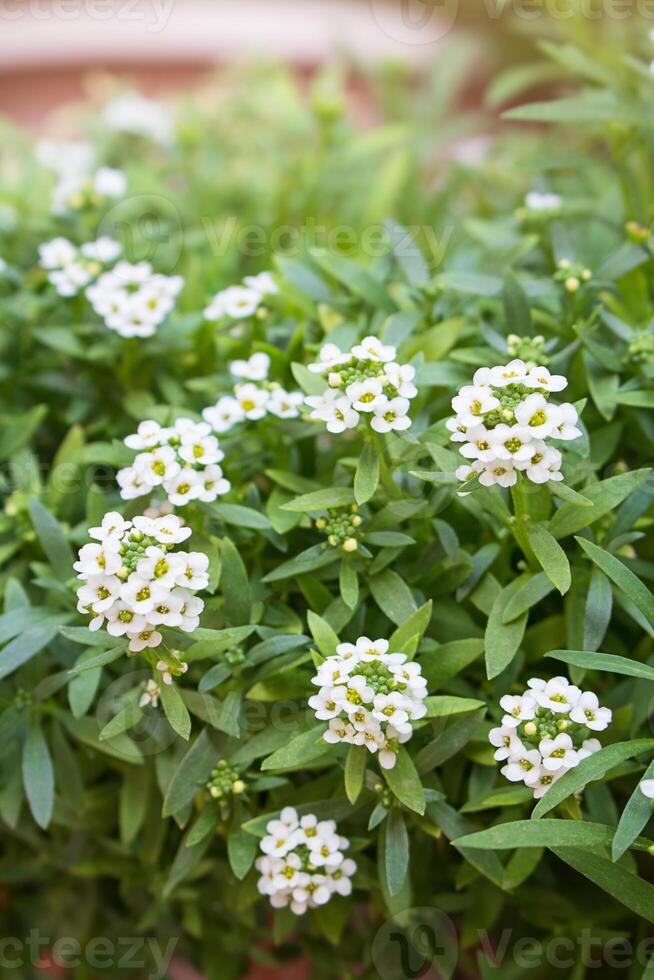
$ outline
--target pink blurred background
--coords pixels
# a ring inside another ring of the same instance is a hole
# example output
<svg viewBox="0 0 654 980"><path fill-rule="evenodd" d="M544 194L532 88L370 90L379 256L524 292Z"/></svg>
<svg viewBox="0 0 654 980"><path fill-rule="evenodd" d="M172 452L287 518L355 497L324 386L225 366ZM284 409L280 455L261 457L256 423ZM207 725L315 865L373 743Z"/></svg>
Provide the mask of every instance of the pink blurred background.
<svg viewBox="0 0 654 980"><path fill-rule="evenodd" d="M390 0L128 0L0 0L0 113L33 128L41 128L49 114L61 104L82 98L89 73L105 72L126 76L148 95L191 87L214 68L252 55L288 62L303 75L332 60L345 58L354 64L369 64L394 59L414 64L430 60L447 35L449 26L431 12L423 22L418 16L422 2L408 20L404 5Z"/></svg>

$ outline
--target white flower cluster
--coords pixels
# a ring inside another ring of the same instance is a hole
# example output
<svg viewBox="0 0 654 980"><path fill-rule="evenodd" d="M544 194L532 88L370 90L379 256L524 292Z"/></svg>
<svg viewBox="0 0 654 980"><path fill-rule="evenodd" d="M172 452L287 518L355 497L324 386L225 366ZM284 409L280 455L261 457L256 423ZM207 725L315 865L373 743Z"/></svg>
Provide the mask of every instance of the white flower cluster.
<svg viewBox="0 0 654 980"><path fill-rule="evenodd" d="M161 487L172 505L181 507L193 500L211 502L229 491L230 483L224 478L220 463L225 457L207 422L197 422L187 418L179 418L170 427L163 427L151 419L141 422L136 433L125 438L125 445L138 453L132 465L118 471L117 478L123 500L135 499Z"/></svg>
<svg viewBox="0 0 654 980"><path fill-rule="evenodd" d="M64 215L72 211L77 211L87 208L96 208L102 205L106 200L119 198L124 195L127 189L127 179L122 171L108 167L102 167L93 173L85 174L71 174L61 177L54 189L51 208L53 215Z"/></svg>
<svg viewBox="0 0 654 980"><path fill-rule="evenodd" d="M108 237L104 236L95 241L86 243L79 248L64 237L58 237L39 246L39 265L48 272L48 280L62 297L71 297L76 295L93 281L102 271L104 266L112 264L122 252L121 244Z"/></svg>
<svg viewBox="0 0 654 980"><path fill-rule="evenodd" d="M348 839L338 835L336 823L332 820L318 821L317 817L311 814L300 817L293 807L285 807L278 818L267 823L267 835L259 842L263 855L256 860L256 868L261 874L258 884L259 893L268 897L273 908L290 907L294 914L301 915L310 909L326 904L334 894L346 896L352 892L351 879L358 867L351 858L345 858L343 853L349 846Z"/></svg>
<svg viewBox="0 0 654 980"><path fill-rule="evenodd" d="M383 343L373 336L368 336L347 353L331 343L322 346L318 362L309 365L309 371L326 375L329 387L323 395L305 397L305 403L313 409L309 417L325 422L328 432L339 433L356 427L362 414L369 418L371 427L378 432L401 431L410 427L412 421L408 415L411 399L416 396L417 390L414 384L415 370L412 365L402 365L396 362L396 348Z"/></svg>
<svg viewBox="0 0 654 980"><path fill-rule="evenodd" d="M413 722L426 716L424 701L427 695L427 684L417 663L408 661L404 653L388 653L389 643L383 639L373 641L364 636L359 638L355 644L345 643L338 644L336 655L325 658L311 682L319 687L319 692L308 699L319 720L329 720L329 726L322 738L329 743L343 742L354 745L365 745L371 753L377 753L381 767L389 770L395 767L399 745L410 740Z"/></svg>
<svg viewBox="0 0 654 980"><path fill-rule="evenodd" d="M457 478L464 481L477 474L483 486L499 485L505 487L516 484L518 472L523 472L535 484L561 480L562 452L545 442L549 438L566 441L578 438L582 433L577 426L578 413L571 403L554 404L549 401L549 393L562 391L569 383L563 375L553 375L543 366L530 366L516 358L507 364L476 370L472 385L464 386L452 401L455 417L445 423L452 434L451 440L462 443L460 453L472 462L456 469Z"/></svg>
<svg viewBox="0 0 654 980"><path fill-rule="evenodd" d="M58 143L53 141L42 141L37 144L36 155L39 163L56 174L58 181L53 191L51 210L53 214L60 216L87 208L100 206L107 200L123 196L127 189L127 179L122 171L106 166L100 167L94 171L96 151L88 142L76 141Z"/></svg>
<svg viewBox="0 0 654 980"><path fill-rule="evenodd" d="M533 792L535 798L540 798L564 773L577 766L581 761L601 748L600 742L595 738L589 737L590 733L604 731L612 721L611 709L599 705L598 697L592 692L580 690L564 677L558 676L547 681L537 678L528 680L528 689L521 695L505 695L499 702L505 713L500 727L490 730L489 740L496 749L493 757L498 761L507 761L501 772L511 782L524 782Z"/></svg>
<svg viewBox="0 0 654 980"><path fill-rule="evenodd" d="M265 296L278 293L278 287L270 272L262 272L254 276L246 276L243 281L243 285L231 286L217 293L204 311L205 318L210 321L216 321L226 317L233 319L244 319L254 315L261 304Z"/></svg>
<svg viewBox="0 0 654 980"><path fill-rule="evenodd" d="M247 420L259 420L269 413L281 419L297 418L299 414L299 408L304 399L300 392L288 392L277 383L269 381L270 357L262 351L254 354L247 360L237 360L230 363L229 370L234 378L243 379L245 383L235 383L234 394L221 396L216 403L203 411L203 417L216 433L224 433L240 422Z"/></svg>
<svg viewBox="0 0 654 980"><path fill-rule="evenodd" d="M149 262L144 261L134 264L121 260L113 269L102 274L93 285L87 288L86 295L96 313L103 318L107 327L125 338L138 337L143 338L152 336L174 307L176 298L185 283L182 276L168 276L154 272Z"/></svg>
<svg viewBox="0 0 654 980"><path fill-rule="evenodd" d="M174 133L174 125L168 110L158 101L149 99L137 91L128 91L109 102L105 107L103 114L103 121L108 128L114 131L143 137L165 146L172 144Z"/></svg>
<svg viewBox="0 0 654 980"><path fill-rule="evenodd" d="M118 512L109 512L103 519L101 526L89 529L89 535L96 540L82 547L74 567L83 583L77 591L79 611L93 616L88 628L94 632L106 624L107 632L114 637L126 636L129 640L129 650L134 653L149 647L157 647L163 639L157 627L164 626L190 632L197 628L204 602L192 593L206 587L208 580L208 558L204 553L173 551L173 547L190 537L192 531L175 515L154 519L141 516L127 522Z"/></svg>

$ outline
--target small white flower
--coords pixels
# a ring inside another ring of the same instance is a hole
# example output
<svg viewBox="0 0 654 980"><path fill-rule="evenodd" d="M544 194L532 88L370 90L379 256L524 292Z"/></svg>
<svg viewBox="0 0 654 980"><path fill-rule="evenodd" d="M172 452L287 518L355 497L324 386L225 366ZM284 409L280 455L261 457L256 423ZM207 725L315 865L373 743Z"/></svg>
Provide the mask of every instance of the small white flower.
<svg viewBox="0 0 654 980"><path fill-rule="evenodd" d="M325 373L330 371L334 368L349 362L351 359L351 354L342 352L335 344L327 343L320 349L318 362L314 363L308 365L308 369L313 373Z"/></svg>
<svg viewBox="0 0 654 980"><path fill-rule="evenodd" d="M164 488L170 502L177 507L185 506L190 502L199 498L203 486L200 475L196 470L188 467L179 470L170 478L165 481Z"/></svg>
<svg viewBox="0 0 654 980"><path fill-rule="evenodd" d="M504 387L510 384L526 384L525 378L527 370L525 362L520 359L515 359L503 366L497 366L489 369L486 383L496 388ZM474 384L479 384L479 372L476 373L474 380Z"/></svg>
<svg viewBox="0 0 654 980"><path fill-rule="evenodd" d="M267 406L268 412L282 419L296 418L300 415L299 408L304 403L304 397L301 392L288 392L281 388L274 388L270 394Z"/></svg>
<svg viewBox="0 0 654 980"><path fill-rule="evenodd" d="M215 432L222 433L228 431L236 424L244 420L246 416L243 408L238 400L232 396L224 396L219 399L215 405L204 409L202 414L204 419L212 428Z"/></svg>
<svg viewBox="0 0 654 980"><path fill-rule="evenodd" d="M119 550L119 542L117 538L111 537L106 537L98 544L88 544L83 546L79 553L78 559L73 566L78 573L78 577L83 578L96 575L113 575L122 568L122 560Z"/></svg>
<svg viewBox="0 0 654 980"><path fill-rule="evenodd" d="M580 688L570 684L566 677L558 676L547 681L545 686L542 690L534 692L539 706L559 714L568 713L575 707L581 695Z"/></svg>
<svg viewBox="0 0 654 980"><path fill-rule="evenodd" d="M209 320L218 320L225 316L235 319L244 319L253 315L260 305L261 297L260 292L241 286L231 286L217 294L204 312L205 318Z"/></svg>
<svg viewBox="0 0 654 980"><path fill-rule="evenodd" d="M162 640L162 636L158 631L150 629L146 629L136 634L128 634L130 642L128 648L130 652L135 653L148 648L153 648L161 644Z"/></svg>
<svg viewBox="0 0 654 980"><path fill-rule="evenodd" d="M417 388L413 382L416 374L415 368L411 365L401 365L394 362L385 364L384 375L388 382L397 389L397 395L401 397L411 399L417 395Z"/></svg>
<svg viewBox="0 0 654 980"><path fill-rule="evenodd" d="M412 425L408 412L411 404L407 398L397 397L375 406L373 410L373 416L370 422L371 428L380 433L392 431L404 431Z"/></svg>
<svg viewBox="0 0 654 980"><path fill-rule="evenodd" d="M174 450L169 446L162 446L151 451L137 455L133 463L134 468L144 481L153 486L158 486L176 477L181 468Z"/></svg>
<svg viewBox="0 0 654 980"><path fill-rule="evenodd" d="M515 409L515 417L518 423L530 431L533 439L543 439L551 435L556 423L556 406L551 405L541 394L531 394Z"/></svg>
<svg viewBox="0 0 654 980"><path fill-rule="evenodd" d="M577 426L578 414L574 406L569 403L563 403L555 407L557 408L554 428L551 434L553 438L567 441L582 437L582 430Z"/></svg>
<svg viewBox="0 0 654 980"><path fill-rule="evenodd" d="M536 750L523 750L514 755L509 756L507 764L502 768L501 772L509 781L516 782L523 782L528 786L534 786L540 778L542 770L540 753Z"/></svg>
<svg viewBox="0 0 654 980"><path fill-rule="evenodd" d="M500 705L505 714L502 720L503 727L516 728L521 722L530 720L534 718L536 713L537 703L534 697L529 692L522 695L504 695L500 700Z"/></svg>
<svg viewBox="0 0 654 980"><path fill-rule="evenodd" d="M654 801L654 779L649 778L642 780L639 784L639 788L643 795L649 799Z"/></svg>
<svg viewBox="0 0 654 980"><path fill-rule="evenodd" d="M96 540L102 541L106 538L113 535L120 536L132 526L130 521L126 521L118 512L108 512L103 518L100 527L93 527L89 529L89 535Z"/></svg>
<svg viewBox="0 0 654 980"><path fill-rule="evenodd" d="M582 747L578 751L579 762L580 761L601 750L602 746L598 739L587 739L582 743Z"/></svg>
<svg viewBox="0 0 654 980"><path fill-rule="evenodd" d="M58 237L50 241L42 244L38 247L39 257L39 263L41 267L47 270L58 270L76 261L77 257L77 249L70 241L62 237Z"/></svg>
<svg viewBox="0 0 654 980"><path fill-rule="evenodd" d="M253 381L262 381L267 379L270 366L270 356L263 352L256 352L247 360L236 360L231 363L229 369L231 374L237 377Z"/></svg>
<svg viewBox="0 0 654 980"><path fill-rule="evenodd" d="M518 737L515 728L504 724L503 726L492 729L489 733L489 740L491 744L496 747L494 758L497 761L503 761L507 759L512 755L514 756L518 755L524 751L524 745Z"/></svg>
<svg viewBox="0 0 654 980"><path fill-rule="evenodd" d="M563 375L551 375L548 369L542 366L537 366L532 368L522 382L526 387L533 388L540 388L550 392L557 392L562 390L567 387L568 381Z"/></svg>
<svg viewBox="0 0 654 980"><path fill-rule="evenodd" d="M457 423L466 427L473 427L482 422L485 414L498 408L500 404L499 400L493 395L491 390L482 386L464 386L452 400L452 407L457 416Z"/></svg>
<svg viewBox="0 0 654 980"><path fill-rule="evenodd" d="M144 691L139 701L139 707L143 707L150 706L156 708L158 705L160 694L160 689L156 682L152 679L147 681Z"/></svg>
<svg viewBox="0 0 654 980"><path fill-rule="evenodd" d="M389 345L385 345L377 338L373 336L367 336L362 340L360 344L354 346L351 352L354 357L360 360L370 360L382 362L390 362L395 360L396 354L396 348Z"/></svg>
<svg viewBox="0 0 654 980"><path fill-rule="evenodd" d="M382 407L386 405L388 401L386 397L383 393L383 386L381 377L372 377L359 382L355 382L349 385L346 390L346 395L351 404L353 409L359 412L374 412L378 407Z"/></svg>
<svg viewBox="0 0 654 980"><path fill-rule="evenodd" d="M494 428L488 435L488 440L497 459L504 460L512 460L520 469L520 464L527 463L534 455L536 451L534 443L531 439L531 434L528 428L517 425L511 426L501 423Z"/></svg>
<svg viewBox="0 0 654 980"><path fill-rule="evenodd" d="M255 420L265 417L269 395L267 391L258 387L253 383L247 383L236 388L236 398L246 419Z"/></svg>
<svg viewBox="0 0 654 980"><path fill-rule="evenodd" d="M217 497L228 493L231 488L230 482L224 478L222 468L217 465L210 465L205 467L202 471L198 473L198 480L197 499L206 502L211 502L217 499Z"/></svg>
<svg viewBox="0 0 654 980"><path fill-rule="evenodd" d="M36 157L39 163L59 176L83 176L90 172L93 166L95 158L95 149L90 143L83 141L56 142L51 140L42 140L37 143L36 150Z"/></svg>
<svg viewBox="0 0 654 980"><path fill-rule="evenodd" d="M534 799L540 799L561 776L565 774L566 769L561 769L556 772L549 772L542 770L539 778L536 783L532 786L533 790Z"/></svg>
<svg viewBox="0 0 654 980"><path fill-rule="evenodd" d="M484 463L491 462L495 460L497 454L494 443L496 438L494 434L496 430L489 430L482 424L478 424L466 429L465 437L467 441L460 447L460 451L463 456L469 459L477 459Z"/></svg>
<svg viewBox="0 0 654 980"><path fill-rule="evenodd" d="M484 467L480 474L480 483L484 486L492 486L497 484L503 487L509 487L514 485L517 481L517 472L513 465L510 461L502 460L497 460L493 462L484 464Z"/></svg>
<svg viewBox="0 0 654 980"><path fill-rule="evenodd" d="M264 271L256 275L243 277L245 286L262 296L276 294L280 292L271 272Z"/></svg>
<svg viewBox="0 0 654 980"><path fill-rule="evenodd" d="M543 758L543 767L548 772L557 772L561 769L570 769L575 767L579 761L578 755L574 748L571 737L565 733L561 733L553 739L549 738L542 739L539 744L539 750Z"/></svg>
<svg viewBox="0 0 654 980"><path fill-rule="evenodd" d="M102 167L96 173L93 180L93 186L96 193L102 197L115 198L122 196L127 191L127 181L123 172L114 168L106 167Z"/></svg>
<svg viewBox="0 0 654 980"><path fill-rule="evenodd" d="M86 243L81 246L81 252L87 258L102 263L104 266L110 264L116 260L122 252L122 246L115 240L107 236L103 236L95 241Z"/></svg>
<svg viewBox="0 0 654 980"><path fill-rule="evenodd" d="M612 711L608 708L599 706L599 701L596 694L587 691L582 693L570 713L571 720L588 728L593 731L604 731L612 721Z"/></svg>
<svg viewBox="0 0 654 980"><path fill-rule="evenodd" d="M530 191L525 198L525 204L530 211L541 212L555 211L559 210L562 204L562 198L557 194L549 192Z"/></svg>
<svg viewBox="0 0 654 980"><path fill-rule="evenodd" d="M352 406L348 398L340 395L333 391L328 391L322 396L310 396L305 398L305 404L309 405L313 410L309 416L313 419L318 419L325 422L328 431L335 434L341 433L348 429L355 428L359 421L360 415Z"/></svg>
<svg viewBox="0 0 654 980"><path fill-rule="evenodd" d="M115 98L106 105L102 117L106 126L115 131L144 137L167 147L173 141L174 125L168 111L161 103L147 98L137 91L129 91Z"/></svg>
<svg viewBox="0 0 654 980"><path fill-rule="evenodd" d="M562 462L562 453L553 447L548 446L541 440L535 440L532 445L535 451L532 457L525 463L516 464L520 470L524 470L531 481L538 484L545 483L551 480L558 481L563 479L560 469Z"/></svg>
<svg viewBox="0 0 654 980"><path fill-rule="evenodd" d="M156 421L150 420L145 420L140 423L137 429L137 433L130 435L125 438L124 442L127 447L138 451L153 448L163 442L165 437L161 426Z"/></svg>

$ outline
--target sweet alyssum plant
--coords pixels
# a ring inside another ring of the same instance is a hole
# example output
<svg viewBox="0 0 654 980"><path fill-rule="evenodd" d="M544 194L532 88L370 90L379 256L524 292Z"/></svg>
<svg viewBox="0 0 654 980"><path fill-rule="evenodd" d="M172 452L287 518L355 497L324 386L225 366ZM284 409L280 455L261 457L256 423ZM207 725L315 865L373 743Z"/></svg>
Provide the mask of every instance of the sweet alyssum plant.
<svg viewBox="0 0 654 980"><path fill-rule="evenodd" d="M454 923L461 976L484 972L512 980L514 961L485 958L483 937L548 940L597 928L637 944L654 919L649 791L654 772L649 706L653 676L652 316L650 74L592 47L591 98L518 111L536 119L591 113L592 142L578 128L557 132L557 156L539 133L499 138L487 162L444 165L437 193L422 191L433 166L432 133L446 130L393 100L405 124L396 157L397 126L360 137L321 88L306 107L274 71L175 115L130 99L92 114L88 145L47 147L47 167L14 136L3 143L0 219L1 461L0 809L5 855L2 898L9 937L40 927L50 936L178 937L177 949L210 976L243 977L248 963L308 955L318 977L384 974L389 932L418 943L410 910L442 908ZM252 225L301 227L308 214L317 222L294 254L248 255L240 233ZM102 167L122 170L137 199L111 198L111 222L91 184ZM51 193L63 175L80 177L83 192L53 216ZM355 250L315 238L336 216L354 230ZM150 239L133 212L143 189L151 188L158 233ZM378 219L381 245L371 256L362 233ZM439 62L432 90L447 98L447 64ZM432 233L455 222L458 231L443 251ZM237 201L235 244L219 247ZM601 125L613 113L609 139L596 156ZM569 72L571 50L551 48Z"/></svg>

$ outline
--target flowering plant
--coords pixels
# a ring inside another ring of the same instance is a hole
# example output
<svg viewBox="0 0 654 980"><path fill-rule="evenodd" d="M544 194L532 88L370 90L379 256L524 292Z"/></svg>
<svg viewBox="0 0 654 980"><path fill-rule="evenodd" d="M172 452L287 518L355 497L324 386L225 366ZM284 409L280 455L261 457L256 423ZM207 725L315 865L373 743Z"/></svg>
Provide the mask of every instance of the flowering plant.
<svg viewBox="0 0 654 980"><path fill-rule="evenodd" d="M546 46L559 64L510 72L489 95L519 101L518 85L581 68L589 93L510 112L540 120L589 118L590 127L517 130L494 120L491 140L460 141L468 118L440 113L464 66L463 54L436 59L428 80L376 77L377 109L390 124L359 133L332 76L315 78L300 95L287 72L261 66L223 72L208 96L162 107L97 86L92 111L79 110L84 142L35 147L5 126L0 171L0 492L0 818L5 868L0 898L9 936L64 932L81 944L130 936L186 958L205 976L241 980L253 963L309 958L316 978L390 976L405 951L411 966L448 976L439 941L459 937L452 974L514 980L518 949L502 945L582 936L601 919L601 935L637 944L654 921L651 722L654 553L653 424L651 75L635 54L626 61L589 35L583 48ZM89 184L104 166L125 175L125 195L97 198ZM52 215L52 187L73 176L83 182L82 199ZM165 973L164 953L149 971ZM533 975L552 976L548 960Z"/></svg>

